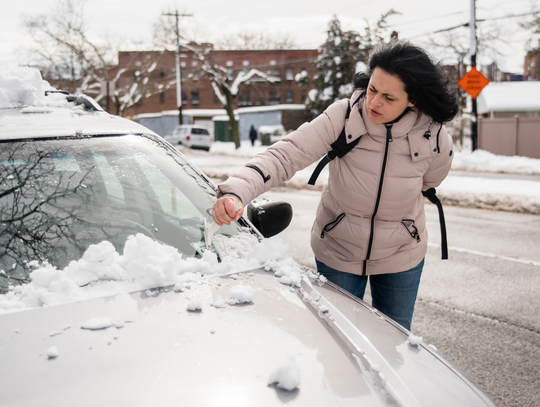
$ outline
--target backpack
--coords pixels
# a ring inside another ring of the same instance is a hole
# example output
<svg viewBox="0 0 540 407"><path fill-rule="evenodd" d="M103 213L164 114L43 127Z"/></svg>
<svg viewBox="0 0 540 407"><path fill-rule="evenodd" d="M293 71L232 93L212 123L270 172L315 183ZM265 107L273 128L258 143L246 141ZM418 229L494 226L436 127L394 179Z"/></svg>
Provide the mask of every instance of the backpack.
<svg viewBox="0 0 540 407"><path fill-rule="evenodd" d="M347 137L344 126L340 134L334 143L331 144L332 149L321 159L312 174L308 182L309 185L314 185L323 168L331 161L337 157L341 158L353 149L357 145L361 138L361 136L347 144ZM429 188L428 190L422 191L422 195L432 203L436 205L438 210L441 235L441 245L442 259L444 260L448 259L448 251L446 227L442 203L436 195L436 191L435 188ZM349 101L345 119L346 120L349 118L351 110L350 102ZM442 124L438 132L442 129ZM353 105L358 101L358 98ZM439 135L437 133L437 139Z"/></svg>

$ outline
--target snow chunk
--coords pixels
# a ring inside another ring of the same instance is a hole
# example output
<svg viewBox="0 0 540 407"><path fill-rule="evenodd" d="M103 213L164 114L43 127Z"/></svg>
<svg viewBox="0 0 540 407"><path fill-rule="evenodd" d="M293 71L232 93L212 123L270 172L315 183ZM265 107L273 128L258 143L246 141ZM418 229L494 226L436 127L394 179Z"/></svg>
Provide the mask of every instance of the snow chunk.
<svg viewBox="0 0 540 407"><path fill-rule="evenodd" d="M419 336L416 336L412 334L410 334L408 338L410 344L414 346L417 346L421 344L423 340L423 338Z"/></svg>
<svg viewBox="0 0 540 407"><path fill-rule="evenodd" d="M244 303L250 303L253 301L254 289L250 286L236 285L231 288L230 299L226 301L230 305L234 305Z"/></svg>
<svg viewBox="0 0 540 407"><path fill-rule="evenodd" d="M289 391L293 390L299 386L301 381L300 378L300 368L295 359L295 355L290 355L288 358L281 366L271 373L268 379L268 384L270 385L275 383L279 387Z"/></svg>
<svg viewBox="0 0 540 407"><path fill-rule="evenodd" d="M218 296L216 300L215 301L211 303L211 307L212 306L216 308L225 308L226 305L224 301L221 296Z"/></svg>
<svg viewBox="0 0 540 407"><path fill-rule="evenodd" d="M53 346L46 351L48 359L53 359L59 356L59 352L57 347L55 346Z"/></svg>
<svg viewBox="0 0 540 407"><path fill-rule="evenodd" d="M106 329L113 326L119 329L125 326L125 322L123 321L114 320L109 317L99 317L97 318L93 318L81 325L81 329L96 330Z"/></svg>
<svg viewBox="0 0 540 407"><path fill-rule="evenodd" d="M194 298L188 302L187 307L186 306L187 311L193 312L202 310L202 304L201 300Z"/></svg>

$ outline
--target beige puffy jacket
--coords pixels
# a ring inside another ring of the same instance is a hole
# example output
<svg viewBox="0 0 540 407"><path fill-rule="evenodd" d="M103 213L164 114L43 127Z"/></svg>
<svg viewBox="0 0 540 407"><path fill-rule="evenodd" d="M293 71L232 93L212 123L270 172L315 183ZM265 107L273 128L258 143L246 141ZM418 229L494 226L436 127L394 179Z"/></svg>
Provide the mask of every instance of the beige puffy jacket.
<svg viewBox="0 0 540 407"><path fill-rule="evenodd" d="M337 139L344 126L350 142L361 136L359 143L346 155L330 162L328 183L323 190L311 236L311 245L317 259L332 268L349 273L370 275L406 271L418 265L425 256L427 249L427 232L425 226L424 199L421 192L439 185L447 175L452 162L452 140L445 127L413 108L389 128L363 119L367 114L361 90L356 90L350 100L345 99L334 103L322 114L311 122L303 124L300 128L255 157L241 170L218 187L218 197L233 193L245 204L271 188L292 177L298 171L317 161L331 149L330 145ZM345 119L349 102L352 107L349 119Z"/></svg>

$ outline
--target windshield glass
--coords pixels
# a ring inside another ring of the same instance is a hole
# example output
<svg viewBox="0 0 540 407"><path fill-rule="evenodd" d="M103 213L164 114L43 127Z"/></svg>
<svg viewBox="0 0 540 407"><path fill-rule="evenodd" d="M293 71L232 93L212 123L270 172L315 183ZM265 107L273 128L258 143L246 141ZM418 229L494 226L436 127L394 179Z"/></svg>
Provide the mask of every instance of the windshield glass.
<svg viewBox="0 0 540 407"><path fill-rule="evenodd" d="M14 142L1 143L0 152L0 290L19 282L29 281L30 262L34 260L41 262L46 261L58 268L64 268L70 261L79 259L89 246L108 239L120 254L128 237L140 233L176 248L185 257L200 257L205 249L203 221L212 222L211 209L215 200L215 191L196 172L187 165L179 154L157 139L127 134L127 136ZM230 236L239 233L239 226L234 223L220 228L219 233Z"/></svg>

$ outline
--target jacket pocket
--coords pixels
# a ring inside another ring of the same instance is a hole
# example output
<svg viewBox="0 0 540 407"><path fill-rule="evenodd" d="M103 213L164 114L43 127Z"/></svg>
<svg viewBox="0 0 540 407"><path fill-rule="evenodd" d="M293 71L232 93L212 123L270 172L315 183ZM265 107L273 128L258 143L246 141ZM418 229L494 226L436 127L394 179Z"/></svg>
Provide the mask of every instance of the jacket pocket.
<svg viewBox="0 0 540 407"><path fill-rule="evenodd" d="M345 217L345 213L342 213L335 219L331 222L328 223L322 228L320 237L323 238L325 233L330 231L334 229L343 219Z"/></svg>
<svg viewBox="0 0 540 407"><path fill-rule="evenodd" d="M415 238L419 243L421 240L418 231L418 230L414 224L415 222L414 220L406 219L405 219L401 221L401 223L405 228L412 238Z"/></svg>
<svg viewBox="0 0 540 407"><path fill-rule="evenodd" d="M261 176L264 182L265 183L271 179L271 176L269 175L265 176L265 175L261 169L254 165L246 165L246 167L250 168L258 172Z"/></svg>

